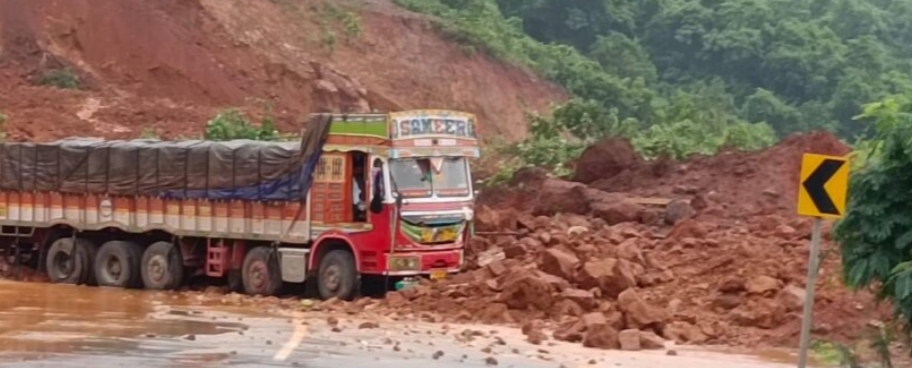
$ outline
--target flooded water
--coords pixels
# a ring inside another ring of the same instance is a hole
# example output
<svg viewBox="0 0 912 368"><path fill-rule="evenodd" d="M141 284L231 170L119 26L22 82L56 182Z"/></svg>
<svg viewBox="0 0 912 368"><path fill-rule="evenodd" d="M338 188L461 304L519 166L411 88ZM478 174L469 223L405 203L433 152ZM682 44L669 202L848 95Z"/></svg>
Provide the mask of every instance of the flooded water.
<svg viewBox="0 0 912 368"><path fill-rule="evenodd" d="M34 283L24 283L0 281L0 360L28 353L31 357L37 354L84 352L104 353L137 350L141 339L193 339L197 336L236 333L249 327L240 321L227 321L228 317L204 313L201 309L238 313L254 316L263 314L252 310L248 311L216 302L202 300L183 294Z"/></svg>
<svg viewBox="0 0 912 368"><path fill-rule="evenodd" d="M498 366L531 368L590 367L654 368L671 366L682 368L783 368L792 366L793 356L777 352L763 353L752 356L724 354L700 349L679 349L679 356L668 356L663 351L640 352L605 351L584 348L578 344L551 342L547 346L530 344L518 330L498 326L456 325L447 326L414 321L394 321L375 314L370 321L379 321L381 328L360 329L364 316L338 314L338 329L327 322L327 314L314 312L272 313L260 299L192 293L158 292L0 281L0 367L150 367L302 367L319 368L356 367L385 368L441 368L488 367L489 358L498 361ZM466 342L460 332L467 329L486 331L486 336Z"/></svg>

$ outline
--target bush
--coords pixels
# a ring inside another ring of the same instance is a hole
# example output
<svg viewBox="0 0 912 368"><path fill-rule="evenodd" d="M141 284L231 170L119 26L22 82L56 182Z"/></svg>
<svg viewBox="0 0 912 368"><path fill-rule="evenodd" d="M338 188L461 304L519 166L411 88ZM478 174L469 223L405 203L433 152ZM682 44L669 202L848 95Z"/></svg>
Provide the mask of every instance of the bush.
<svg viewBox="0 0 912 368"><path fill-rule="evenodd" d="M204 137L205 139L219 141L239 139L244 139L268 141L277 141L280 137L278 132L274 127L274 122L269 118L264 118L259 127L253 126L242 113L235 109L229 109L219 113L216 117L208 121Z"/></svg>
<svg viewBox="0 0 912 368"><path fill-rule="evenodd" d="M78 89L80 85L80 81L77 75L69 68L65 68L63 69L50 69L41 74L37 80L37 84L45 86L50 86L62 89Z"/></svg>
<svg viewBox="0 0 912 368"><path fill-rule="evenodd" d="M876 135L871 141L855 147L866 151L854 156L862 158L861 162L854 162L850 179L846 216L834 226L834 239L838 242L842 257L845 284L854 288L874 288L879 298L891 301L896 314L906 325L906 338L912 326L912 212L908 205L912 199L912 132L909 128L912 124L912 94L889 98L877 103L866 105L864 112L859 118L873 119Z"/></svg>

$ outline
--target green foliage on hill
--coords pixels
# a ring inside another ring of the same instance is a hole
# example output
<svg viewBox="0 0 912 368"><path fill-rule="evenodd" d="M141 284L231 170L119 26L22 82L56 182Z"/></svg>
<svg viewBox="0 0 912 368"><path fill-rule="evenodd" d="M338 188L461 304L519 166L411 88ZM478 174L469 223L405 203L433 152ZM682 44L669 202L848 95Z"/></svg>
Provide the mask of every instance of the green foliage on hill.
<svg viewBox="0 0 912 368"><path fill-rule="evenodd" d="M573 99L546 117L556 129L568 131L578 140L587 141L614 134L629 136L648 155L667 154L673 156L712 152L723 146L757 149L788 133L827 128L848 139L866 135L869 119L852 120L863 104L912 89L912 0L394 0L401 7L438 17L441 32L455 40L497 58L527 67L572 92ZM531 139L541 141L555 136Z"/></svg>
<svg viewBox="0 0 912 368"><path fill-rule="evenodd" d="M267 141L275 141L280 140L280 136L271 119L265 117L259 126L255 126L251 124L244 114L235 109L228 109L221 112L207 123L206 129L204 135L204 139L220 141L228 140L243 139Z"/></svg>

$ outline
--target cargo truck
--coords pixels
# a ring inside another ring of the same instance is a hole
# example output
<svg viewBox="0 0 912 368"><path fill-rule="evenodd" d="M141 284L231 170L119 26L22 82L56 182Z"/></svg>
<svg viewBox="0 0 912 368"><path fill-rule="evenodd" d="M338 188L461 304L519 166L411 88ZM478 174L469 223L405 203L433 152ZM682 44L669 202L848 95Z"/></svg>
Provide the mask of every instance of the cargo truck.
<svg viewBox="0 0 912 368"><path fill-rule="evenodd" d="M469 159L479 156L475 116L460 111L420 110L383 114L314 114L303 130L300 142L270 142L246 140L210 141L110 140L71 138L49 143L0 143L0 236L8 258L44 269L52 282L161 290L176 289L191 277L224 278L232 289L256 295L275 295L284 283L307 283L323 298L352 299L359 291L362 276L444 278L463 269L466 244L470 241L474 200Z"/></svg>

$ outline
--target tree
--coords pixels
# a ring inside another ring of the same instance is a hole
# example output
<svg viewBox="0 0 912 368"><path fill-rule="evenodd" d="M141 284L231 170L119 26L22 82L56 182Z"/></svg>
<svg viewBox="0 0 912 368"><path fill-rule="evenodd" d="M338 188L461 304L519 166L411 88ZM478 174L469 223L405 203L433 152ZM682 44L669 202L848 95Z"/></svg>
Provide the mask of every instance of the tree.
<svg viewBox="0 0 912 368"><path fill-rule="evenodd" d="M880 298L892 301L896 313L907 325L907 335L912 324L912 213L908 204L912 202L912 119L912 93L889 98L880 102L866 105L862 116L873 120L876 135L863 146L868 148L860 153L853 168L849 186L848 208L845 217L834 227L834 238L839 244L842 257L845 283L852 288L874 288Z"/></svg>

